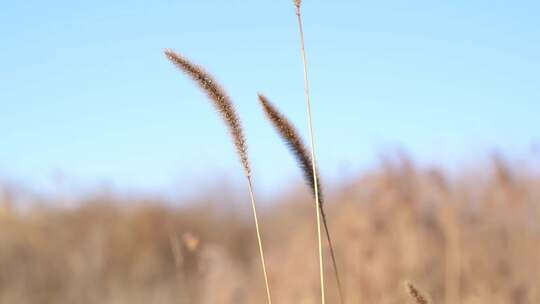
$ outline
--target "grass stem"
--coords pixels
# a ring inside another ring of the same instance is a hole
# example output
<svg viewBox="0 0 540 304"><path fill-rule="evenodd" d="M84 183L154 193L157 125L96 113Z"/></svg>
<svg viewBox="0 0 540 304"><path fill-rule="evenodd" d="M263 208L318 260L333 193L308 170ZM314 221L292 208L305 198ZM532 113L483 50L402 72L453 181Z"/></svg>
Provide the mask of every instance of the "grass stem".
<svg viewBox="0 0 540 304"><path fill-rule="evenodd" d="M321 217L317 175L316 166L315 144L312 119L310 94L309 89L309 84L307 66L307 61L305 49L304 35L303 31L301 10L299 4L295 5L301 46L301 53L303 64L304 86L304 90L306 101L306 109L308 121L308 126L311 150L311 156L313 175L313 182L315 189L315 203L317 226L318 247L319 259L320 288L321 294L321 303L325 304L325 286L324 273L323 256L321 230Z"/></svg>

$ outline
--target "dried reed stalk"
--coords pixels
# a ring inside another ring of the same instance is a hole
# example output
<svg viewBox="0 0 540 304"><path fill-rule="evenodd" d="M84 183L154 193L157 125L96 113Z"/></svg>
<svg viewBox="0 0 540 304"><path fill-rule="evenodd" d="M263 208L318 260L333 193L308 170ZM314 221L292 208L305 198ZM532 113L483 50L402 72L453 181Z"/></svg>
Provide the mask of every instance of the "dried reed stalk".
<svg viewBox="0 0 540 304"><path fill-rule="evenodd" d="M405 285L407 291L410 296L414 299L417 304L429 304L429 302L425 296L411 283L410 282L406 282Z"/></svg>
<svg viewBox="0 0 540 304"><path fill-rule="evenodd" d="M293 0L296 12L300 37L301 55L303 63L304 75L304 89L306 101L306 109L308 121L308 126L311 150L311 166L314 173L313 176L313 183L315 190L315 203L317 226L318 249L319 253L319 269L320 279L321 303L325 304L325 288L324 275L323 256L321 232L321 218L319 202L319 196L316 164L315 145L311 109L311 105L309 89L309 85L307 67L307 61L305 49L304 36L302 24L301 7L301 0Z"/></svg>
<svg viewBox="0 0 540 304"><path fill-rule="evenodd" d="M271 304L271 299L265 260L260 230L256 208L256 204L253 189L251 173L247 152L247 146L239 118L230 99L222 88L212 76L201 67L192 63L185 57L177 54L170 50L165 50L165 54L168 59L181 70L193 79L207 95L225 122L231 135L242 165L247 180L249 193L251 201L258 243L259 250L266 290L268 303Z"/></svg>
<svg viewBox="0 0 540 304"><path fill-rule="evenodd" d="M319 176L316 180L319 184L315 187L313 178L314 172L312 168L312 160L299 134L294 126L264 95L258 93L258 98L267 117L285 142L296 159L304 175L306 181L315 195L315 191L318 191L318 204L329 247L339 294L341 302L343 304L343 291L337 265L334 250L334 248L327 222L327 218L324 209L324 203L321 185Z"/></svg>

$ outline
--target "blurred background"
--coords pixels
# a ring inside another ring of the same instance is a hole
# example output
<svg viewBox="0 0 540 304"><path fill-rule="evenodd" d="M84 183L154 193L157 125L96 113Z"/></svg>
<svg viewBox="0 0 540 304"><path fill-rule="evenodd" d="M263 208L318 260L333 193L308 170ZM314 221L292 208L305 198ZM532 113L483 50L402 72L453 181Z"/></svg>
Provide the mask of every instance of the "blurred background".
<svg viewBox="0 0 540 304"><path fill-rule="evenodd" d="M312 200L294 159L262 114L255 93L265 93L307 137L302 72L296 18L291 1L206 1L109 2L9 1L0 5L0 139L0 303L251 303L265 301L244 177L226 129L204 94L166 60L162 50L169 47L203 66L220 81L234 101L246 132L256 191L262 209L263 233L274 296L278 303L316 303L318 294L316 240ZM439 3L426 1L369 3L345 1L304 1L303 11L319 166L327 198L328 217L336 242L338 263L343 272L348 303L404 303L403 280L412 280L438 303L540 303L540 200L540 78L539 5L536 1ZM337 297L329 267L329 300Z"/></svg>

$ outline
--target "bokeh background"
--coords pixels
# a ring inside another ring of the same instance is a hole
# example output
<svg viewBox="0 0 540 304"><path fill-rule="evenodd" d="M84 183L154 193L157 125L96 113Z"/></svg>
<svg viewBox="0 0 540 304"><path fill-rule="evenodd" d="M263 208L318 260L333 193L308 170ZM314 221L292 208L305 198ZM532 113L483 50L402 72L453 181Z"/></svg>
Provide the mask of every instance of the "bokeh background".
<svg viewBox="0 0 540 304"><path fill-rule="evenodd" d="M279 303L316 303L318 295L314 213L308 190L294 160L266 120L256 100L257 91L266 94L307 136L302 71L294 10L291 1L210 1L96 1L85 3L62 1L9 1L0 5L0 244L0 303L251 303L265 301L245 184L239 163L222 122L198 88L168 62L162 52L167 47L184 54L210 71L230 93L244 124L254 174L255 188L262 207L264 237L275 298ZM539 5L536 1L415 2L305 1L303 9L312 93L318 160L328 199L328 217L337 242L338 259L345 277L348 303L404 303L403 280L413 280L438 303L539 303L540 229L540 121L540 41ZM329 271L329 300L336 296Z"/></svg>

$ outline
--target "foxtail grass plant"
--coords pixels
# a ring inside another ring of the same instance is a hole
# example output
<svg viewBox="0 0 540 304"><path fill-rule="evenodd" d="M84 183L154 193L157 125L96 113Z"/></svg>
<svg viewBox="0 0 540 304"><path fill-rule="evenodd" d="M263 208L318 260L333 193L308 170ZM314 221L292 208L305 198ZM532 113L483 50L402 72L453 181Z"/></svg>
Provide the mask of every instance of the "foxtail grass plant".
<svg viewBox="0 0 540 304"><path fill-rule="evenodd" d="M321 184L320 177L314 178L314 171L312 167L312 160L306 147L300 135L292 123L262 94L258 94L259 101L267 117L291 151L296 159L303 173L305 179L314 194L318 190L318 204L326 236L329 246L335 276L337 284L340 301L343 304L343 290L337 265L333 243L329 229L326 214L324 210L324 202ZM314 181L316 180L318 184L315 188Z"/></svg>
<svg viewBox="0 0 540 304"><path fill-rule="evenodd" d="M410 282L406 282L405 284L406 290L407 292L410 296L415 302L417 304L428 304L430 303L426 297L411 283Z"/></svg>
<svg viewBox="0 0 540 304"><path fill-rule="evenodd" d="M301 0L293 0L297 17L299 34L300 34L301 55L303 63L304 77L304 89L306 101L306 109L308 121L308 126L311 150L311 165L313 173L313 184L315 189L314 193L315 195L315 206L316 214L319 262L320 287L321 297L321 303L325 304L325 283L324 276L323 253L322 247L320 206L317 175L316 163L315 144L312 119L308 76L307 65L307 61L305 49L304 36L302 23L301 6Z"/></svg>
<svg viewBox="0 0 540 304"><path fill-rule="evenodd" d="M262 241L253 189L253 185L247 150L246 142L241 125L240 120L230 99L222 87L217 82L214 78L201 67L192 63L185 57L177 54L170 50L165 50L166 57L176 66L186 74L192 78L207 95L225 122L228 128L235 145L236 151L240 159L247 182L248 188L253 214L258 244L261 264L263 272L266 290L268 304L272 303L271 298L267 272Z"/></svg>

